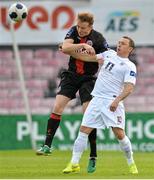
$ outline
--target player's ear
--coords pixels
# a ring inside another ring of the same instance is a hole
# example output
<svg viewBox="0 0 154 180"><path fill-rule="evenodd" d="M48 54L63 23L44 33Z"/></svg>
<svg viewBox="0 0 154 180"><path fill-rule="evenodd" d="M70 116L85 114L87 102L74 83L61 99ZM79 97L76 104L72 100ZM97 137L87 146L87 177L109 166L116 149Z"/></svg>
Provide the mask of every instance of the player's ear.
<svg viewBox="0 0 154 180"><path fill-rule="evenodd" d="M129 54L131 54L133 50L133 48L131 47L129 47Z"/></svg>

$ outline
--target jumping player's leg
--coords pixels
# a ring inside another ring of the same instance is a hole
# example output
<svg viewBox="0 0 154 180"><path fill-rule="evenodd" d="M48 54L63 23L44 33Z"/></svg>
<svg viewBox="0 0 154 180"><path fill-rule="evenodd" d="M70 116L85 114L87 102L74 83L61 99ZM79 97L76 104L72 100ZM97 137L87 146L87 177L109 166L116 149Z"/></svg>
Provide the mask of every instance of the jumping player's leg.
<svg viewBox="0 0 154 180"><path fill-rule="evenodd" d="M95 129L93 129L89 135L88 138L90 145L90 155L88 164L87 168L87 172L89 173L93 173L96 169L97 152L97 146L96 142L97 134L97 130Z"/></svg>
<svg viewBox="0 0 154 180"><path fill-rule="evenodd" d="M53 112L50 116L49 120L48 121L46 135L45 144L41 149L36 152L37 155L47 155L51 153L51 149L50 149L52 142L53 139L58 127L59 127L60 122L62 113L63 113L65 107L70 100L76 97L77 96L75 96L78 89L75 85L74 87L74 82L73 80L75 79L74 76L67 71L63 71L61 75L61 81L59 85L59 91L57 94L54 107L52 112Z"/></svg>
<svg viewBox="0 0 154 180"><path fill-rule="evenodd" d="M97 134L97 130L95 129L94 128L90 134L89 133L88 139L90 143L90 158L96 158L97 157L96 144L96 140L97 136L96 138Z"/></svg>
<svg viewBox="0 0 154 180"><path fill-rule="evenodd" d="M55 134L60 123L62 113L63 113L65 107L70 100L71 99L67 97L62 95L57 95L56 97L55 104L53 109L53 113L51 114L49 119L48 121L46 135L45 145L49 145L47 146L51 147L52 141Z"/></svg>
<svg viewBox="0 0 154 180"><path fill-rule="evenodd" d="M57 95L56 98L54 107L53 112L52 114L51 112L50 118L48 120L46 134L45 142L43 147L36 152L37 155L49 155L51 152L51 145L55 134L60 124L61 118L61 116L65 107L70 100L71 99L67 97L62 95Z"/></svg>

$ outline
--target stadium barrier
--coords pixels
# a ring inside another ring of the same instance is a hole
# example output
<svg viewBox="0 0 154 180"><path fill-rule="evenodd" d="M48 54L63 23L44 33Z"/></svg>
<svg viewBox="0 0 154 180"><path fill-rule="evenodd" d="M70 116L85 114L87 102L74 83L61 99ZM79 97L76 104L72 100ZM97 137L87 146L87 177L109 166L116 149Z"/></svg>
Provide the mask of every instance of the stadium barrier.
<svg viewBox="0 0 154 180"><path fill-rule="evenodd" d="M28 126L28 122L26 120L26 115L0 115L0 142L1 140L0 146L0 150L27 149L31 149L30 135L30 131ZM154 151L154 113L126 113L126 132L131 140L134 151L141 151L150 152ZM77 135L79 127L81 122L82 116L81 114L77 114L69 115L63 115L60 127L57 132L53 144L55 148L61 150L66 150L71 149L74 141ZM98 130L97 135L97 145L99 150L119 150L119 145L112 132L110 128L105 130ZM33 123L33 135L38 147L42 144L45 137L46 127L48 116L46 115L32 115Z"/></svg>

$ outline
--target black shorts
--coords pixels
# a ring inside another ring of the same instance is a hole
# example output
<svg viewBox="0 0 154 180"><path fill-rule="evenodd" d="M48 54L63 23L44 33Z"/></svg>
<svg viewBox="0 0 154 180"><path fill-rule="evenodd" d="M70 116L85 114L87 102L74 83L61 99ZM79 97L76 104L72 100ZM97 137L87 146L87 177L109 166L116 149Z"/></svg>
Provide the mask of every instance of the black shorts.
<svg viewBox="0 0 154 180"><path fill-rule="evenodd" d="M58 89L59 87L59 90L57 94L63 95L71 99L72 99L76 98L76 94L78 90L79 92L81 103L82 105L85 102L90 101L92 98L91 93L94 87L95 81L96 81L96 77L92 75L80 75L76 73L68 71L63 71L61 74L61 79Z"/></svg>

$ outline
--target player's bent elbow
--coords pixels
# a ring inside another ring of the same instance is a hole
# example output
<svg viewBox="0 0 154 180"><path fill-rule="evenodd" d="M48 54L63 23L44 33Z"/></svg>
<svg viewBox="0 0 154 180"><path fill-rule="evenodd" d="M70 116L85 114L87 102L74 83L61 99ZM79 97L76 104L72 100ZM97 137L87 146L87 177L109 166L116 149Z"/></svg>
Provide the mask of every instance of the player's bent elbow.
<svg viewBox="0 0 154 180"><path fill-rule="evenodd" d="M132 94L134 90L134 86L129 86L128 91L127 89L128 93L128 94Z"/></svg>
<svg viewBox="0 0 154 180"><path fill-rule="evenodd" d="M64 54L68 54L69 52L70 51L66 48L61 47L63 48L61 50Z"/></svg>

